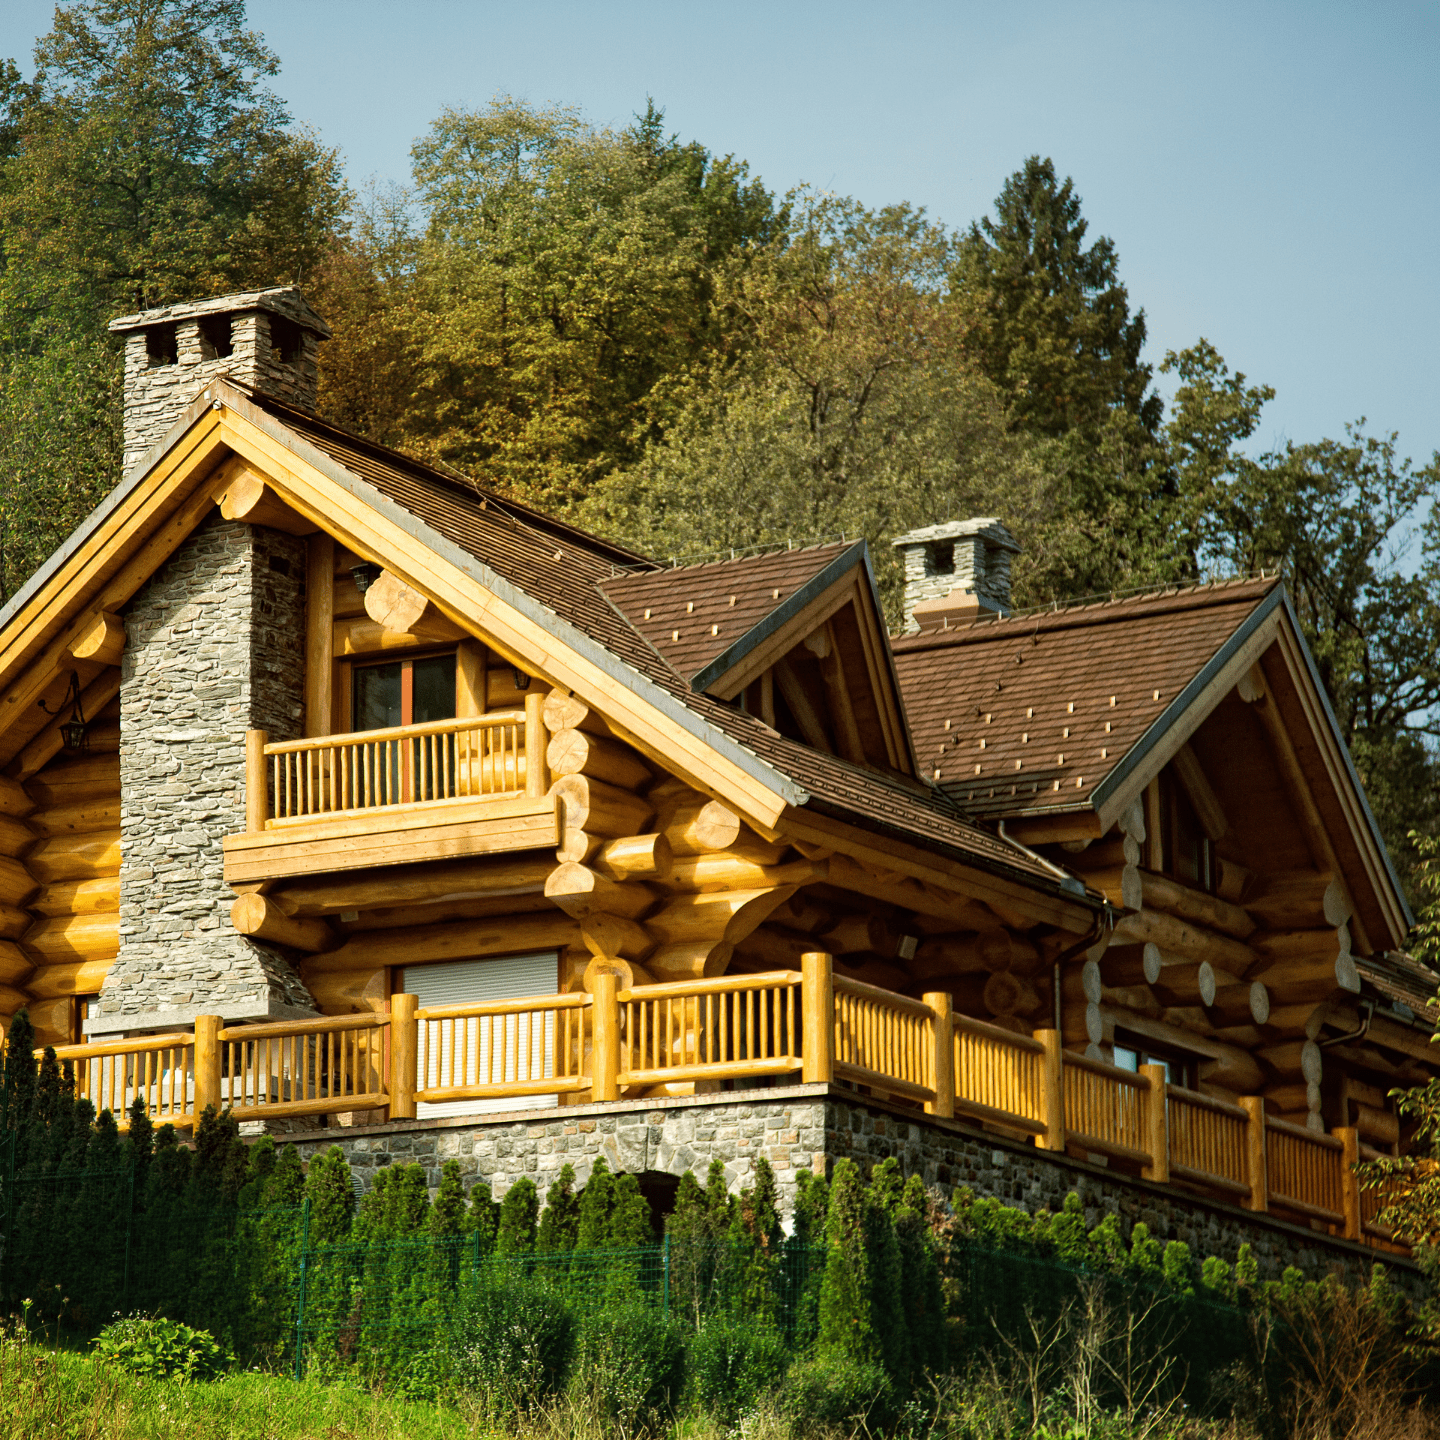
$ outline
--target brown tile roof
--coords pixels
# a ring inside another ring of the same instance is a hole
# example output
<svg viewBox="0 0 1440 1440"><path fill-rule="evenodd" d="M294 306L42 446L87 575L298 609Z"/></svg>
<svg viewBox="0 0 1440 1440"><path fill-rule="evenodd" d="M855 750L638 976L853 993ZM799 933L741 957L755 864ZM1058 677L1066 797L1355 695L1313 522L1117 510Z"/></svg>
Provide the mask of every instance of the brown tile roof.
<svg viewBox="0 0 1440 1440"><path fill-rule="evenodd" d="M922 774L939 783L966 812L978 817L1087 807L1101 784L1278 583L1274 578L1221 583L979 622L965 629L931 630L892 640L895 659Z"/></svg>
<svg viewBox="0 0 1440 1440"><path fill-rule="evenodd" d="M255 405L345 469L367 481L395 503L589 637L765 763L810 792L809 804L829 815L936 848L980 867L1006 873L1053 894L1061 889L1052 874L1023 852L969 821L940 790L882 775L780 736L752 716L690 688L605 596L610 584L645 562L631 552L486 492L480 487L358 438L269 399L255 397Z"/></svg>
<svg viewBox="0 0 1440 1440"><path fill-rule="evenodd" d="M1433 1029L1440 1026L1440 1009L1436 1003L1437 990L1440 986L1440 974L1400 951L1355 958L1363 982L1386 999L1406 1006Z"/></svg>
<svg viewBox="0 0 1440 1440"><path fill-rule="evenodd" d="M747 639L771 616L791 602L847 552L860 550L858 545L833 544L684 567L631 574L603 582L603 593L683 679L692 680L710 664Z"/></svg>

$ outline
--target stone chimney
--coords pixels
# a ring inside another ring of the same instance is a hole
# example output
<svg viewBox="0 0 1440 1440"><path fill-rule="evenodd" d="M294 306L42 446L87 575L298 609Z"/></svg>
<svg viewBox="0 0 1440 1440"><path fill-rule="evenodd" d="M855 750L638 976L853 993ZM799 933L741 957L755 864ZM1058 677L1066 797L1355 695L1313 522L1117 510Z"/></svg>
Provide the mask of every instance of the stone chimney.
<svg viewBox="0 0 1440 1440"><path fill-rule="evenodd" d="M110 331L126 336L124 376L124 471L128 473L170 429L206 383L224 375L255 391L302 410L315 410L318 344L332 333L295 288L279 287L144 311L110 321Z"/></svg>
<svg viewBox="0 0 1440 1440"><path fill-rule="evenodd" d="M1007 528L998 518L974 518L921 528L895 538L891 543L901 552L905 571L904 626L905 633L948 625L952 628L986 617L1010 613L1011 559L1021 548Z"/></svg>

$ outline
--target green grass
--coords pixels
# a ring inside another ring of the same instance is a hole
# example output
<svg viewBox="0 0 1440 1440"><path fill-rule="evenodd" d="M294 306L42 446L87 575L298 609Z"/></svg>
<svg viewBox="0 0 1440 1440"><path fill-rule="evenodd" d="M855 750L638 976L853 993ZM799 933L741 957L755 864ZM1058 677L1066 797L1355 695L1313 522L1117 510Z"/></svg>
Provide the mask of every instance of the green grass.
<svg viewBox="0 0 1440 1440"><path fill-rule="evenodd" d="M137 1379L80 1354L51 1350L33 1342L0 1337L0 1435L7 1440L393 1440L469 1440L492 1433L463 1410L378 1396L349 1385L300 1382L257 1372L236 1374L215 1382L195 1384Z"/></svg>

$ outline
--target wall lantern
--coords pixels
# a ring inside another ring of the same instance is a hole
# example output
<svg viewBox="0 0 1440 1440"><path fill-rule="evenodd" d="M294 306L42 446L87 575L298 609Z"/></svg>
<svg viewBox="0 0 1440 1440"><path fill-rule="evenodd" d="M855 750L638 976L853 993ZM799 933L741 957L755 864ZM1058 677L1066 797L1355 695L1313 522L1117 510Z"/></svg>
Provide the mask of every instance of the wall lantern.
<svg viewBox="0 0 1440 1440"><path fill-rule="evenodd" d="M514 687L517 691L524 691L528 689L531 677L517 667L512 667L512 676Z"/></svg>
<svg viewBox="0 0 1440 1440"><path fill-rule="evenodd" d="M58 710L51 711L42 699L39 704L46 714L60 715L68 704L70 708L69 717L59 727L64 747L67 751L80 752L86 748L86 733L87 725L82 710L78 672L71 670L68 691Z"/></svg>
<svg viewBox="0 0 1440 1440"><path fill-rule="evenodd" d="M362 596L378 580L383 572L381 566L367 562L363 562L351 567L350 573L355 584L357 590Z"/></svg>

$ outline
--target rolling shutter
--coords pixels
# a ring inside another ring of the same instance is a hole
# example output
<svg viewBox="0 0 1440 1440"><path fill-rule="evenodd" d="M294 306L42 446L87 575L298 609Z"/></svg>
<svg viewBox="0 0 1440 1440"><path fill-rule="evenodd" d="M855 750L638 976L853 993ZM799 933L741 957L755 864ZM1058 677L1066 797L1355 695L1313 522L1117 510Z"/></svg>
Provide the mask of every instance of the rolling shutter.
<svg viewBox="0 0 1440 1440"><path fill-rule="evenodd" d="M421 1025L418 1061L419 1089L455 1084L456 1073L493 1073L508 1080L516 1079L517 1061L523 1055L531 1059L530 1073L540 1064L544 1075L553 1073L553 1012L538 1023L525 1016L483 1023L472 1020L454 1024L454 1053L447 1038L430 1045L427 1034L441 1027ZM403 971L403 991L417 996L420 1007L529 998L557 993L557 954L551 951L538 954L417 966ZM554 1094L482 1100L460 1100L417 1104L417 1118L556 1107L559 1099ZM504 1048L502 1071L499 1057L491 1052Z"/></svg>

